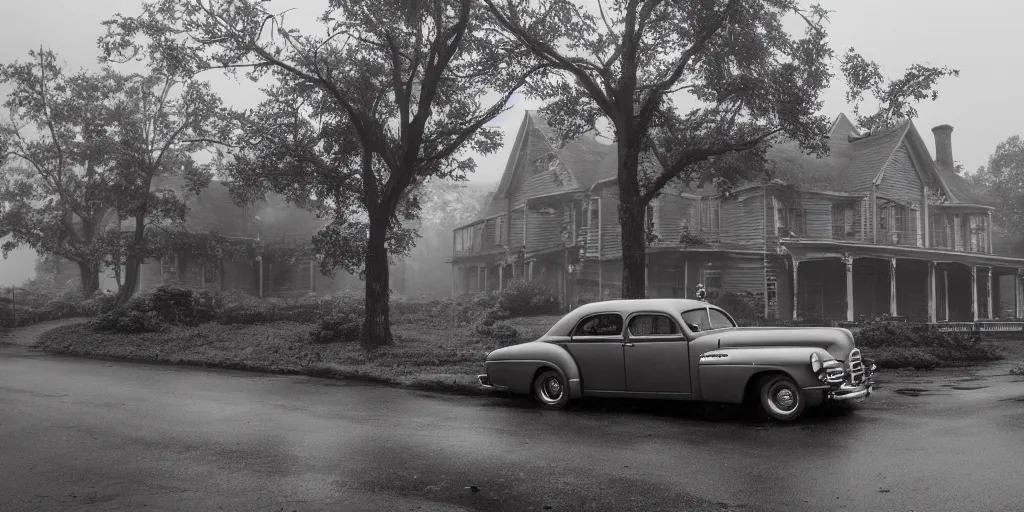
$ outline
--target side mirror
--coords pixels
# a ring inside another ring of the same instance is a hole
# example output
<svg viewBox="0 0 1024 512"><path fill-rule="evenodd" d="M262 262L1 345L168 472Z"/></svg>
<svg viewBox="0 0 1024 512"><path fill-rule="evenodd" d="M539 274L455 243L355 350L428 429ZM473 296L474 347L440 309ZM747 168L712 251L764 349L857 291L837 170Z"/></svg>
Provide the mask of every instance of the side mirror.
<svg viewBox="0 0 1024 512"><path fill-rule="evenodd" d="M693 332L698 332L701 330L698 324L688 323L687 325L689 329Z"/></svg>

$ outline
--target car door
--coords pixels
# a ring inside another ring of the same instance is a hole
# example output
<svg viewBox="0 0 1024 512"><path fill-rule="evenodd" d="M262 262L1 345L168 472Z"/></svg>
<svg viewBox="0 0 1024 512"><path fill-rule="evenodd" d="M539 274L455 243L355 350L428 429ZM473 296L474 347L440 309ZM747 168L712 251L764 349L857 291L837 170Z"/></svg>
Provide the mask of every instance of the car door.
<svg viewBox="0 0 1024 512"><path fill-rule="evenodd" d="M625 391L625 373L623 359L623 316L617 313L602 313L584 317L573 330L570 340L566 345L576 362L580 372L584 390L588 392L593 391Z"/></svg>
<svg viewBox="0 0 1024 512"><path fill-rule="evenodd" d="M634 314L629 317L625 336L624 357L627 391L645 393L691 393L688 342L677 322L669 316L661 313L644 312Z"/></svg>

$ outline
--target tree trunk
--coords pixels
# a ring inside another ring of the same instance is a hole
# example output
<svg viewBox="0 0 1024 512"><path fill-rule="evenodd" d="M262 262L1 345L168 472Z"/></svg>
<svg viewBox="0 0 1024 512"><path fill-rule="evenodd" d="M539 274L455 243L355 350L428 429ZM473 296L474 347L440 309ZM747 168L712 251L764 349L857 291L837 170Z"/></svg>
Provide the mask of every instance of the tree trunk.
<svg viewBox="0 0 1024 512"><path fill-rule="evenodd" d="M642 200L638 177L638 156L635 149L625 147L628 142L620 136L619 149L618 186L619 190L618 218L620 226L622 261L621 295L623 299L631 299L646 298L646 227L644 221L646 205Z"/></svg>
<svg viewBox="0 0 1024 512"><path fill-rule="evenodd" d="M76 262L79 268L81 284L82 284L83 295L86 299L91 297L99 290L99 264L94 262Z"/></svg>
<svg viewBox="0 0 1024 512"><path fill-rule="evenodd" d="M386 238L388 223L387 216L373 215L370 222L369 237L366 253L365 270L366 281L365 286L365 316L363 328L362 344L363 348L370 350L391 344L392 340L389 315L389 297L390 293L388 255L386 244Z"/></svg>
<svg viewBox="0 0 1024 512"><path fill-rule="evenodd" d="M141 250L145 241L144 239L145 229L145 218L142 216L135 216L135 227L131 244L128 249L125 264L125 270L124 283L121 287L119 295L117 299L118 303L125 303L135 295L138 291L142 260Z"/></svg>

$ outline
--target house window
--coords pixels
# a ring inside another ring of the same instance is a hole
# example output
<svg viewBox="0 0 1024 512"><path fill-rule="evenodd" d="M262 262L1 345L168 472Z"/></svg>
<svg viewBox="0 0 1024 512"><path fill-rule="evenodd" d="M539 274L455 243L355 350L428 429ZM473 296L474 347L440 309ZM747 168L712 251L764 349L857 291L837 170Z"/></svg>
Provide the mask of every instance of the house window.
<svg viewBox="0 0 1024 512"><path fill-rule="evenodd" d="M950 219L947 215L940 214L932 215L931 228L931 247L952 249L952 225Z"/></svg>
<svg viewBox="0 0 1024 512"><path fill-rule="evenodd" d="M879 208L878 223L879 238L881 243L902 244L907 242L910 238L910 231L908 227L909 216L907 207L901 205L891 204Z"/></svg>
<svg viewBox="0 0 1024 512"><path fill-rule="evenodd" d="M600 207L600 198L595 198L590 201L588 206L589 210L587 226L590 227L596 227L599 225Z"/></svg>
<svg viewBox="0 0 1024 512"><path fill-rule="evenodd" d="M209 262L203 264L203 281L206 285L219 283L220 277L220 262Z"/></svg>
<svg viewBox="0 0 1024 512"><path fill-rule="evenodd" d="M505 234L506 218L504 215L497 218L495 229L495 245L503 246L505 241Z"/></svg>
<svg viewBox="0 0 1024 512"><path fill-rule="evenodd" d="M833 204L831 208L832 224L832 237L836 240L852 239L855 235L854 224L854 206L850 204Z"/></svg>
<svg viewBox="0 0 1024 512"><path fill-rule="evenodd" d="M717 232L720 228L720 202L719 198L702 198L700 204L700 223L701 231L712 232Z"/></svg>
<svg viewBox="0 0 1024 512"><path fill-rule="evenodd" d="M780 237L803 237L806 232L805 213L802 208L780 208L778 212L779 214L779 225L778 232Z"/></svg>

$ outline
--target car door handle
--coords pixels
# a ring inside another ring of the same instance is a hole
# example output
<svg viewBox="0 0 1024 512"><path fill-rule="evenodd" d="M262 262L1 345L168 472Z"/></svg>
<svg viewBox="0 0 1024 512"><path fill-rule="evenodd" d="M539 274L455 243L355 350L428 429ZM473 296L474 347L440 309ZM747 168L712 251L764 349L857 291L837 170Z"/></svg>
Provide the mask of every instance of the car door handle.
<svg viewBox="0 0 1024 512"><path fill-rule="evenodd" d="M630 342L626 342L622 343L623 346L627 346L631 347L634 346L634 343Z"/></svg>

